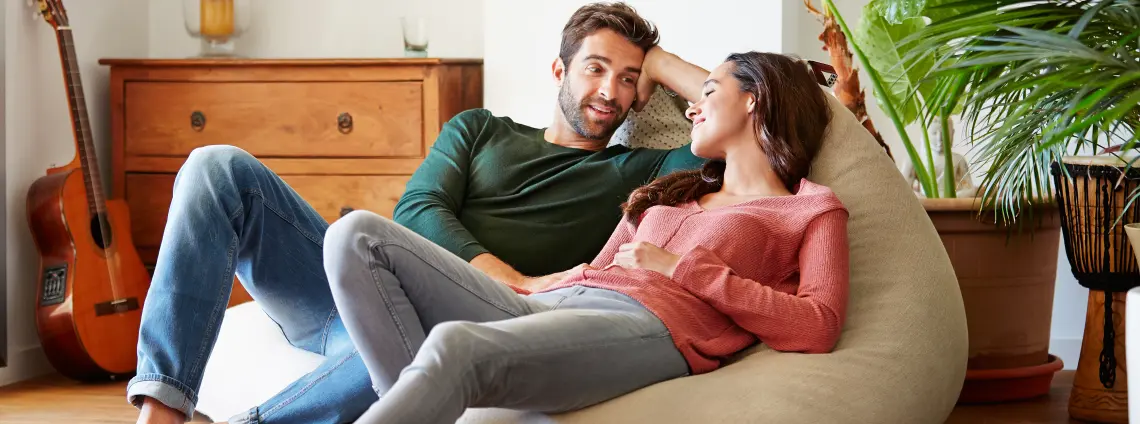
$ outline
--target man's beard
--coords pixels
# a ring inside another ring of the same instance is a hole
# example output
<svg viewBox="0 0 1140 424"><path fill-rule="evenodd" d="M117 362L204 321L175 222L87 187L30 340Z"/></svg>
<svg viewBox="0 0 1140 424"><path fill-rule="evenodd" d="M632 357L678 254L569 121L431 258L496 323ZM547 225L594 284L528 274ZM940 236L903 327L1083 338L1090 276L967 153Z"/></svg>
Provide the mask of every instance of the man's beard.
<svg viewBox="0 0 1140 424"><path fill-rule="evenodd" d="M622 110L616 102L612 100L608 101L588 98L578 101L574 99L570 89L569 79L562 86L559 93L559 105L567 121L577 133L588 139L597 140L608 140L624 121L628 112L627 110ZM592 103L602 105L620 113L615 113L612 122L602 122L590 120L587 116L586 108ZM602 127L596 130L591 129L599 125Z"/></svg>

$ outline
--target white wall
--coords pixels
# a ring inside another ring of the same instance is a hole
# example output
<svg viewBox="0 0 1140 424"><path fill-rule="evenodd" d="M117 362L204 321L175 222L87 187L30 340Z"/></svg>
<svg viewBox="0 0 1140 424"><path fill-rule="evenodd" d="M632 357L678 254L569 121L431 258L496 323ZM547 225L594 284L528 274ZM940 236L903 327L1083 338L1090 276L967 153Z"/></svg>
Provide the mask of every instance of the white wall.
<svg viewBox="0 0 1140 424"><path fill-rule="evenodd" d="M34 324L35 286L38 256L35 251L24 212L27 187L49 167L69 162L76 154L55 35L50 26L40 18L33 18L31 10L23 0L6 0L5 5L5 103L6 193L7 231L6 235L9 355L9 367L0 369L0 386L50 371L40 347ZM108 70L96 63L100 57L144 56L147 51L147 3L140 0L74 0L66 4L71 23L94 140L104 174L108 176L109 117Z"/></svg>
<svg viewBox="0 0 1140 424"><path fill-rule="evenodd" d="M390 0L252 0L253 20L249 32L241 37L236 44L238 53L250 57L317 58L403 57L403 46L400 17L406 14L420 14L429 19L429 55L435 57L482 57L483 0L421 0L413 2ZM150 0L149 53L152 57L182 58L196 55L199 48L199 42L188 35L185 27L182 1Z"/></svg>
<svg viewBox="0 0 1140 424"><path fill-rule="evenodd" d="M1063 239L1058 253L1057 276L1055 288L1050 351L1062 359L1066 369L1075 369L1078 361L1085 319L1088 290L1078 284L1072 274L1069 262L1065 256ZM785 13L785 19L792 19L788 25L790 36L797 39L790 44L794 49L789 51L805 58L830 63L828 53L820 50L822 43L817 38L823 27L805 8L800 0L785 0L795 7L794 13ZM889 119L881 110L874 98L873 90L861 64L857 63L861 84L866 93L868 114L890 148L899 166L909 161L901 140ZM867 0L845 0L836 2L841 15L850 27L856 26ZM914 140L921 137L921 130L915 124L909 128L908 135ZM955 151L972 158L968 147L960 142ZM983 167L979 166L973 169L974 181L980 184ZM960 139L964 132L956 124L956 136ZM812 0L817 8L821 7L821 0Z"/></svg>
<svg viewBox="0 0 1140 424"><path fill-rule="evenodd" d="M550 67L558 54L561 30L569 17L578 7L591 2L580 0L485 0L484 63L485 73L484 106L497 115L508 115L518 122L537 127L549 126L555 110L557 91ZM781 49L781 0L740 1L736 0L705 0L695 7L692 2L677 0L629 0L630 4L660 29L662 48L672 52L693 63L710 70L722 62L729 53L748 50L777 51Z"/></svg>

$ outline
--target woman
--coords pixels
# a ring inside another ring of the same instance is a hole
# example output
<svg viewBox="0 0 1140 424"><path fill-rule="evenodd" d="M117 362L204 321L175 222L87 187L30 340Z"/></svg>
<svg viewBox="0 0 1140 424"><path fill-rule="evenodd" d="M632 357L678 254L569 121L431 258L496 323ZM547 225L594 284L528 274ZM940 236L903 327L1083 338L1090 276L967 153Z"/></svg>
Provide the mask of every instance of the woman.
<svg viewBox="0 0 1140 424"><path fill-rule="evenodd" d="M831 116L826 98L802 63L779 55L752 52L732 55L708 76L700 99L685 113L693 122L693 153L712 160L703 170L669 174L633 192L624 207L625 218L593 262L572 269L562 281L537 293L508 288L419 236L375 214L353 213L329 230L327 245L353 245L360 256L326 255L326 266L338 309L367 366L379 400L358 420L363 423L453 422L470 406L557 412L585 407L662 381L716 370L725 358L761 340L776 350L821 353L833 350L843 325L848 294L847 211L830 190L805 179ZM366 260L370 267L350 266Z"/></svg>

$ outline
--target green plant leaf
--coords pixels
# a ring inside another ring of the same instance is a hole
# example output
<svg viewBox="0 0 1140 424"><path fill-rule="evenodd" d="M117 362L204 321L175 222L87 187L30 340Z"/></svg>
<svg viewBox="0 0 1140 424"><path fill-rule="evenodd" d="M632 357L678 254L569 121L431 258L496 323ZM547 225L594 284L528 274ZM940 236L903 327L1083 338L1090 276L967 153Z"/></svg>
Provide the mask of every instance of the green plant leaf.
<svg viewBox="0 0 1140 424"><path fill-rule="evenodd" d="M921 81L933 64L933 59L921 60L914 63L904 63L903 58L907 53L908 46L900 45L901 40L925 27L925 21L919 17L904 19L899 25L891 24L875 10L879 2L871 2L864 6L862 18L852 37L852 42L858 44L869 62L868 66L874 68L887 86L887 90L893 104L897 107L904 126L914 122L921 112L923 103L929 97L935 86L933 81L927 82ZM916 99L911 93L918 93L922 96Z"/></svg>
<svg viewBox="0 0 1140 424"><path fill-rule="evenodd" d="M932 23L941 22L953 17L968 15L973 12L995 8L1001 3L1001 1L989 0L927 0L922 14L931 19Z"/></svg>
<svg viewBox="0 0 1140 424"><path fill-rule="evenodd" d="M872 0L873 9L890 24L895 25L904 23L908 19L926 16L933 22L941 21L951 17L958 16L979 10L998 6L1003 1L995 0Z"/></svg>
<svg viewBox="0 0 1140 424"><path fill-rule="evenodd" d="M887 22L893 25L903 24L908 19L920 17L926 6L927 0L874 0L869 4L873 4L872 9Z"/></svg>
<svg viewBox="0 0 1140 424"><path fill-rule="evenodd" d="M932 195L937 192L933 181L919 157L912 141L907 133L898 109L891 101L886 85L874 67L868 66L870 62L859 44L855 39L854 34L835 5L833 0L823 0L824 7L833 15L840 28L851 44L853 55L864 68L876 98L882 107L883 111L888 117L896 130L909 157L925 194Z"/></svg>

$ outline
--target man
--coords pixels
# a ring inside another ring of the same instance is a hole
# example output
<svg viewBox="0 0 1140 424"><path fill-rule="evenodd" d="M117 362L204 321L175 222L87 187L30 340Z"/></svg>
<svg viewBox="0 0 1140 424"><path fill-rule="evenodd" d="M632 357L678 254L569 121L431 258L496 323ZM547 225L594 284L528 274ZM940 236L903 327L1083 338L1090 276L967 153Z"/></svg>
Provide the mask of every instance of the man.
<svg viewBox="0 0 1140 424"><path fill-rule="evenodd" d="M656 45L657 33L647 23L632 27L625 35L606 27L614 19L638 20L632 11L616 7L584 8L572 17L563 34L562 52L552 65L553 76L560 89L552 125L544 130L528 127L479 109L459 114L446 125L421 167L415 172L394 212L394 220L441 245L496 279L522 288L536 288L562 276L559 272L592 260L617 225L620 217L618 206L633 189L671 171L699 166L703 161L692 155L687 145L672 151L605 147L614 131L623 123L639 92L647 98L654 87L646 86L644 54ZM662 75L685 81L701 81L708 72L673 57L665 57ZM684 73L696 73L700 76L686 79ZM654 57L667 55L653 48ZM696 100L699 91L684 97Z"/></svg>
<svg viewBox="0 0 1140 424"><path fill-rule="evenodd" d="M624 4L597 4L580 8L564 27L561 49L551 68L561 92L550 128L531 128L481 110L465 111L449 121L408 184L393 219L455 254L497 280L520 289L539 289L560 279L564 271L594 258L620 220L619 206L633 188L674 170L699 167L704 161L692 155L688 145L672 151L605 147L632 107L642 107L658 83L695 102L706 71L657 48L658 31ZM352 421L376 400L367 371L336 312L323 265L323 237L329 225L270 169L235 147L213 146L195 150L179 172L152 284L143 312L137 375L128 384L128 399L141 409L139 423L181 422L191 416L201 378L225 311L234 273L294 346L328 357L319 367L262 404L232 418L230 422L326 423Z"/></svg>

